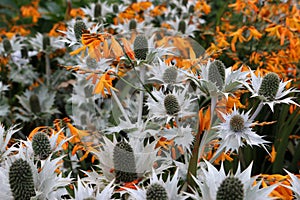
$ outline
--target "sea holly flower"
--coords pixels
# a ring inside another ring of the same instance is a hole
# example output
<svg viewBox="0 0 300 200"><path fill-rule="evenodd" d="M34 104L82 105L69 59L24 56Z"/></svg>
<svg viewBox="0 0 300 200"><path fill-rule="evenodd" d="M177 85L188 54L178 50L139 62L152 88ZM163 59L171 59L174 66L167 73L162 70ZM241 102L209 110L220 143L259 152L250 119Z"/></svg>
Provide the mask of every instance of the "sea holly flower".
<svg viewBox="0 0 300 200"><path fill-rule="evenodd" d="M63 155L52 160L50 155L44 162L41 162L39 167L33 163L33 159L28 156L31 156L27 154L26 148L20 145L18 149L18 154L11 156L9 160L1 165L0 170L1 183L0 184L1 188L0 197L2 199L28 199L32 198L41 199L61 199L62 195L67 195L68 193L65 187L71 183L72 179L70 177L71 173L66 177L62 177L62 174L56 174L57 169L61 167Z"/></svg>
<svg viewBox="0 0 300 200"><path fill-rule="evenodd" d="M187 88L183 89L185 90L179 90L181 89L175 90L175 89L170 93L165 94L162 89L158 90L154 89L151 94L155 97L156 101L153 98L149 97L146 104L148 106L150 119L154 119L165 120L168 122L176 117L181 118L186 117L190 117L194 115L192 101L191 97L187 92Z"/></svg>
<svg viewBox="0 0 300 200"><path fill-rule="evenodd" d="M251 177L252 163L242 172L241 169L240 164L235 174L226 174L222 163L220 170L218 171L212 164L205 160L206 166L201 168L202 174L197 178L193 177L196 183L200 190L199 194L195 189L193 194L186 194L194 199L213 200L232 200L230 199L239 200L246 200L250 199L263 200L272 199L268 196L277 185L273 185L269 187L261 188L261 181L256 181L257 177Z"/></svg>
<svg viewBox="0 0 300 200"><path fill-rule="evenodd" d="M150 70L149 71L150 77L148 80L152 82L153 81L160 83L166 86L169 85L174 86L172 85L181 86L183 82L186 78L185 74L174 65L169 65L159 59L158 63L151 66L149 65Z"/></svg>
<svg viewBox="0 0 300 200"><path fill-rule="evenodd" d="M196 84L202 93L211 96L225 95L228 99L228 95L243 87L243 83L245 83L247 79L247 76L249 72L245 72L240 68L236 70L232 70L232 67L226 68L222 62L218 60L211 61L209 60L206 65L202 65L200 75L199 77L197 74L190 76L191 78Z"/></svg>
<svg viewBox="0 0 300 200"><path fill-rule="evenodd" d="M217 137L221 139L219 148L218 152L223 150L225 147L225 152L232 151L238 151L238 149L246 144L250 145L261 146L265 149L265 143L269 142L261 138L264 136L260 136L253 132L251 126L255 125L249 117L250 110L246 113L242 112L241 114L235 107L232 113L228 114L221 113L221 114L225 122L222 122L218 125L214 127L217 131L218 136Z"/></svg>
<svg viewBox="0 0 300 200"><path fill-rule="evenodd" d="M129 142L124 140L123 143L127 142L126 143L127 151L126 149L122 152L120 147L121 143L118 142L115 135L111 141L107 137L103 137L103 142L98 152L95 148L92 152L99 160L99 167L102 171L107 180L111 181L112 180L118 178L117 182L125 183L128 179L129 182L133 181L133 178L143 178L146 174L150 173L155 162L161 159L157 154L158 149L155 149L156 142L148 143L144 146L143 142L138 138L131 138ZM158 168L159 171L164 169L163 165ZM125 173L126 177L120 176ZM124 166L123 173L122 171L122 166ZM128 166L132 166L133 168L128 168ZM124 157L119 155L124 154ZM135 170L133 167L135 165ZM119 158L119 160L116 159Z"/></svg>
<svg viewBox="0 0 300 200"><path fill-rule="evenodd" d="M252 97L257 97L262 100L263 105L268 105L271 109L273 113L274 111L274 105L283 103L288 104L293 104L297 106L300 106L294 101L292 100L296 97L286 97L290 94L296 92L300 92L299 90L293 88L285 89L286 86L291 80L284 82L281 80L277 74L272 72L267 74L263 77L261 77L259 73L257 77L251 70L251 77L250 84L246 83L245 85L250 92L252 93Z"/></svg>
<svg viewBox="0 0 300 200"><path fill-rule="evenodd" d="M168 175L166 180L164 181L162 177L162 174L159 178L153 169L152 173L152 177L150 177L150 181L148 186L146 187L138 187L135 189L125 188L125 190L129 192L131 198L137 200L154 200L158 199L163 200L180 200L187 199L188 197L179 192L179 188L178 184L180 179L178 176L178 169L177 169L174 174L172 178L171 179L171 174Z"/></svg>

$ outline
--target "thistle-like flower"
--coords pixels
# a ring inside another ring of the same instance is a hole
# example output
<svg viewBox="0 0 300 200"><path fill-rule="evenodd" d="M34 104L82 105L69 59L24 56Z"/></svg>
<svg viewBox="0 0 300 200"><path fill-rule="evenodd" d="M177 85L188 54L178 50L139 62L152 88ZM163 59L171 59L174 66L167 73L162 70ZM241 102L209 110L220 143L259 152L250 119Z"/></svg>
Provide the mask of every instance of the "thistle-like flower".
<svg viewBox="0 0 300 200"><path fill-rule="evenodd" d="M144 146L143 142L138 138L131 138L129 142L125 141L119 143L115 137L111 140L103 136L103 142L100 151L92 151L96 156L99 160L99 168L101 168L103 173L107 180L111 181L115 178L117 182L129 182L134 180L134 178L140 178L151 172L153 166L155 162L161 159L157 154L158 149L155 149L156 142L148 143ZM123 149L119 147L122 143L127 149L123 150ZM159 170L163 170L162 168Z"/></svg>
<svg viewBox="0 0 300 200"><path fill-rule="evenodd" d="M187 196L184 196L182 192L181 194L179 191L178 182L179 184L178 170L176 170L172 178L171 179L171 174L169 174L165 182L162 177L162 176L158 177L158 176L153 169L152 173L152 177L150 177L150 182L148 186L146 187L139 188L139 187L135 190L136 189L125 188L129 193L131 198L137 200L154 200L158 199L163 200L182 200L187 198Z"/></svg>
<svg viewBox="0 0 300 200"><path fill-rule="evenodd" d="M264 105L267 104L271 109L273 113L274 109L274 105L283 103L288 104L293 104L299 106L295 101L292 100L296 97L286 97L290 94L296 92L300 92L300 91L293 88L285 89L286 86L291 80L284 82L281 80L277 74L272 72L267 74L263 77L260 76L260 73L257 77L251 70L251 79L250 84L246 83L245 84L245 85L252 94L251 98L252 97L257 97L262 100L262 101Z"/></svg>
<svg viewBox="0 0 300 200"><path fill-rule="evenodd" d="M0 183L1 190L0 195L0 199L6 199L10 200L15 199L28 199L32 198L41 199L61 199L62 195L67 195L68 193L65 187L73 181L70 177L70 173L68 177L62 177L62 174L57 175L56 170L61 166L63 157L59 157L52 160L50 155L43 163L42 161L39 168L35 165L31 156L27 151L26 147L21 144L18 148L14 148L14 150L17 150L18 154L11 156L9 160L0 166L0 176L2 181Z"/></svg>
<svg viewBox="0 0 300 200"><path fill-rule="evenodd" d="M261 188L261 181L256 181L256 177L251 177L251 173L253 162L245 170L241 172L240 164L235 174L226 174L222 163L221 168L219 172L212 164L207 161L205 161L207 168L203 167L201 168L202 174L197 178L193 177L200 190L200 195L195 189L193 194L186 194L194 199L213 200L232 200L230 199L239 200L246 200L250 199L263 200L272 199L268 196L271 192L278 185L273 185L269 187Z"/></svg>
<svg viewBox="0 0 300 200"><path fill-rule="evenodd" d="M148 66L151 67L149 71L150 77L148 80L151 81L157 81L157 82L167 86L168 85L173 85L180 86L182 83L186 78L185 74L175 66L174 65L172 66L167 65L166 63L159 59L159 62L153 66Z"/></svg>
<svg viewBox="0 0 300 200"><path fill-rule="evenodd" d="M251 146L253 145L257 146L261 146L265 149L264 144L268 142L254 132L251 127L254 125L250 119L249 120L249 116L250 110L246 113L237 111L235 107L232 113L231 114L227 114L221 113L222 117L224 118L224 122L223 122L218 125L214 127L218 130L217 132L218 136L221 140L220 142L220 146L218 151L222 151L225 147L225 152L230 151L236 151L241 147L245 145L245 143Z"/></svg>
<svg viewBox="0 0 300 200"><path fill-rule="evenodd" d="M153 98L149 97L146 104L148 106L150 118L152 119L156 119L165 120L168 122L176 117L181 118L186 117L190 117L194 115L193 108L192 100L189 94L187 94L187 88L183 89L185 90L179 90L181 89L175 90L175 89L170 93L166 94L161 90L163 89L157 90L153 90L152 93L154 97L155 97L157 101L156 102Z"/></svg>
<svg viewBox="0 0 300 200"><path fill-rule="evenodd" d="M205 65L202 66L200 74L200 79L198 75L190 75L191 79L195 82L198 87L203 94L211 96L225 95L227 97L235 91L243 87L243 84L247 81L247 76L249 72L243 72L241 68L233 71L232 67L226 68L222 62L218 60L213 60L215 61L210 61Z"/></svg>

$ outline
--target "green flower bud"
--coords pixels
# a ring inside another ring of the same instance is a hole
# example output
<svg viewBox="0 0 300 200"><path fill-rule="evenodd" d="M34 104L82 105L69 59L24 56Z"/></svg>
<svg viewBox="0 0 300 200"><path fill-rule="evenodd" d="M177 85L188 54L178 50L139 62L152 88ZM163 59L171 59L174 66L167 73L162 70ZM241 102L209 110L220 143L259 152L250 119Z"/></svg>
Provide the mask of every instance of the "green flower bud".
<svg viewBox="0 0 300 200"><path fill-rule="evenodd" d="M208 80L213 83L215 83L219 90L221 90L224 84L225 80L225 66L221 61L217 60L214 60L210 65L208 71Z"/></svg>
<svg viewBox="0 0 300 200"><path fill-rule="evenodd" d="M261 85L259 89L258 94L263 96L267 99L270 100L274 100L274 99L279 88L280 82L279 76L275 73L271 72L272 73L268 73L263 79Z"/></svg>
<svg viewBox="0 0 300 200"><path fill-rule="evenodd" d="M134 155L133 150L130 144L124 141L120 141L122 142L117 143L115 147L114 146L113 155L114 166L116 177L116 181L119 182L131 182L138 178L137 177L135 159Z"/></svg>
<svg viewBox="0 0 300 200"><path fill-rule="evenodd" d="M94 17L97 18L101 16L102 8L101 4L99 3L98 2L95 6L94 11Z"/></svg>
<svg viewBox="0 0 300 200"><path fill-rule="evenodd" d="M74 26L74 30L75 36L78 42L79 41L81 40L81 36L83 32L83 30L87 29L87 26L86 25L81 18L77 18L75 23Z"/></svg>
<svg viewBox="0 0 300 200"><path fill-rule="evenodd" d="M119 8L117 4L113 4L113 12L117 14L118 12L119 14Z"/></svg>
<svg viewBox="0 0 300 200"><path fill-rule="evenodd" d="M148 50L148 42L145 36L143 35L137 35L134 41L134 45L133 43L134 49L135 57L140 60L145 60L147 56Z"/></svg>
<svg viewBox="0 0 300 200"><path fill-rule="evenodd" d="M29 102L30 107L32 112L36 114L41 112L41 108L39 99L37 95L36 94L32 94L30 97Z"/></svg>
<svg viewBox="0 0 300 200"><path fill-rule="evenodd" d="M237 178L233 177L227 177L221 184L218 189L216 199L219 200L243 200L244 198L244 191L242 182Z"/></svg>
<svg viewBox="0 0 300 200"><path fill-rule="evenodd" d="M4 38L2 42L3 44L4 49L6 53L10 53L12 50L12 46L9 40L10 39Z"/></svg>
<svg viewBox="0 0 300 200"><path fill-rule="evenodd" d="M130 20L129 24L129 28L130 30L138 28L137 27L137 23L135 19L131 19L133 20Z"/></svg>
<svg viewBox="0 0 300 200"><path fill-rule="evenodd" d="M49 138L45 133L41 132L37 132L32 139L32 146L34 153L34 155L39 157L42 160L46 159L51 153L51 146Z"/></svg>
<svg viewBox="0 0 300 200"><path fill-rule="evenodd" d="M164 102L164 106L167 114L172 115L176 115L180 110L180 106L178 101L176 97L176 96L173 95L173 94L169 94L165 96Z"/></svg>
<svg viewBox="0 0 300 200"><path fill-rule="evenodd" d="M10 167L9 172L9 182L11 191L15 200L30 200L30 198L36 195L35 192L34 185L33 176L31 168L29 164L26 160L21 159L17 159L19 160L14 161Z"/></svg>
<svg viewBox="0 0 300 200"><path fill-rule="evenodd" d="M182 20L179 22L178 31L179 31L183 33L184 34L186 30L186 22Z"/></svg>
<svg viewBox="0 0 300 200"><path fill-rule="evenodd" d="M157 183L153 183L155 184L150 185L146 192L146 200L168 200L168 196L165 188L161 185Z"/></svg>
<svg viewBox="0 0 300 200"><path fill-rule="evenodd" d="M178 74L177 68L174 66L170 67L169 67L164 71L163 76L163 81L166 83L171 84L175 83L177 78Z"/></svg>

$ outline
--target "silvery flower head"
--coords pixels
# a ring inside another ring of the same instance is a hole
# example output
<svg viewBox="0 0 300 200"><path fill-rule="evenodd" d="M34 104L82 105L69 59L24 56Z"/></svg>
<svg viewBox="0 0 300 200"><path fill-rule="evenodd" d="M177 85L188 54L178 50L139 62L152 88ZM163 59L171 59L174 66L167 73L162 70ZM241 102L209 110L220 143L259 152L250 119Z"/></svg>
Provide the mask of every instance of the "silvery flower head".
<svg viewBox="0 0 300 200"><path fill-rule="evenodd" d="M260 73L257 77L251 70L251 79L250 84L246 83L245 85L252 94L251 98L252 97L257 97L262 100L262 101L264 105L267 104L271 109L273 113L274 109L274 105L283 103L288 104L293 104L299 106L295 101L292 100L296 97L286 97L290 94L296 92L300 92L300 91L293 88L285 89L286 86L290 81L283 82L276 73L271 72L267 74L263 77L260 76Z"/></svg>
<svg viewBox="0 0 300 200"><path fill-rule="evenodd" d="M207 95L212 96L225 95L227 98L230 93L231 94L237 90L242 88L247 79L248 72L244 72L241 68L233 71L232 67L226 68L222 62L218 60L211 61L209 60L207 64L202 66L200 74L200 80L197 75L190 76L194 81L201 91L203 93Z"/></svg>
<svg viewBox="0 0 300 200"><path fill-rule="evenodd" d="M265 149L264 144L269 142L261 138L263 137L258 135L250 128L254 125L250 119L249 120L249 116L250 110L246 113L242 112L241 114L234 106L234 109L232 113L228 114L221 113L222 117L224 118L224 122L222 122L218 125L213 128L217 128L217 132L218 136L221 140L220 142L220 146L218 151L222 151L225 147L225 152L230 151L238 151L238 149L246 144L251 146L255 145L256 146L261 146Z"/></svg>
<svg viewBox="0 0 300 200"><path fill-rule="evenodd" d="M261 181L255 182L257 177L251 177L252 163L242 172L241 169L240 164L235 174L226 174L222 163L221 168L219 172L212 164L205 160L206 166L201 168L202 171L201 177L193 177L196 183L200 190L199 194L195 189L193 194L187 194L194 199L212 200L249 200L247 199L263 200L272 199L268 196L277 185L273 185L269 187L261 188Z"/></svg>

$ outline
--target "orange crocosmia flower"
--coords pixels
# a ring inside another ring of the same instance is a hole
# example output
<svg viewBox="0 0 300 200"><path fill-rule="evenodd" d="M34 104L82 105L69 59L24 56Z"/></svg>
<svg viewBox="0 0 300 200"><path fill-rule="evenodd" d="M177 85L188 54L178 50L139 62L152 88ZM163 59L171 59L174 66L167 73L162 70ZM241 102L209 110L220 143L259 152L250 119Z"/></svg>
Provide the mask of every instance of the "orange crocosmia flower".
<svg viewBox="0 0 300 200"><path fill-rule="evenodd" d="M109 71L108 71L106 72L102 75L101 75L100 79L94 89L94 94L98 94L101 93L103 97L107 97L107 95L105 93L105 88L106 90L110 95L111 93L111 89L116 90L114 91L119 91L112 86L112 81L116 78L111 76Z"/></svg>
<svg viewBox="0 0 300 200"><path fill-rule="evenodd" d="M167 7L166 9L165 5L159 5L155 7L150 11L151 16L154 17L162 15L167 11Z"/></svg>
<svg viewBox="0 0 300 200"><path fill-rule="evenodd" d="M119 60L124 54L122 47L120 45L114 37L111 37L111 47L110 49L116 59Z"/></svg>
<svg viewBox="0 0 300 200"><path fill-rule="evenodd" d="M156 148L163 147L165 149L169 149L168 146L172 146L174 143L174 141L172 140L168 140L164 137L161 137L157 143L155 147Z"/></svg>
<svg viewBox="0 0 300 200"><path fill-rule="evenodd" d="M203 113L204 107L203 108L199 110L198 114L199 120L199 128L198 132L204 132L202 131L210 129L210 124L211 114L210 107L208 107L206 112L205 114Z"/></svg>
<svg viewBox="0 0 300 200"><path fill-rule="evenodd" d="M272 149L271 153L269 157L269 161L272 163L274 163L274 160L275 162L277 152L276 151L274 145L272 145Z"/></svg>
<svg viewBox="0 0 300 200"><path fill-rule="evenodd" d="M134 52L131 48L130 46L130 42L125 39L126 38L121 38L122 44L123 42L124 49L126 53L129 57L131 60L135 60Z"/></svg>
<svg viewBox="0 0 300 200"><path fill-rule="evenodd" d="M238 39L240 43L244 43L242 42L247 41L245 37L243 36L243 32L246 27L244 25L243 27L238 29L237 31L233 32L228 36L233 37L231 41L231 49L234 51L236 51L236 49L235 45Z"/></svg>
<svg viewBox="0 0 300 200"><path fill-rule="evenodd" d="M70 16L73 18L78 17L84 17L85 15L85 14L81 8L72 8L70 12Z"/></svg>
<svg viewBox="0 0 300 200"><path fill-rule="evenodd" d="M64 34L60 32L56 31L59 30L64 31L68 30L66 29L66 25L62 22L57 22L59 23L54 24L48 35L53 37L64 36Z"/></svg>
<svg viewBox="0 0 300 200"><path fill-rule="evenodd" d="M262 35L254 26L250 26L248 29L250 32L250 34L247 40L248 41L252 39L252 37L258 40L259 39L263 36Z"/></svg>
<svg viewBox="0 0 300 200"><path fill-rule="evenodd" d="M280 36L280 32L279 30L282 26L280 24L276 25L277 24L272 24L272 25L264 30L267 32L269 32L269 36L277 36L278 38L282 37Z"/></svg>
<svg viewBox="0 0 300 200"><path fill-rule="evenodd" d="M211 7L207 4L205 0L199 0L201 1L197 1L195 5L195 11L197 11L204 12L206 15L210 13L211 11Z"/></svg>
<svg viewBox="0 0 300 200"><path fill-rule="evenodd" d="M27 6L23 6L19 9L21 10L21 15L24 17L32 17L33 24L34 23L36 23L41 16L41 15L38 11L37 7L35 7L31 5L25 5Z"/></svg>

